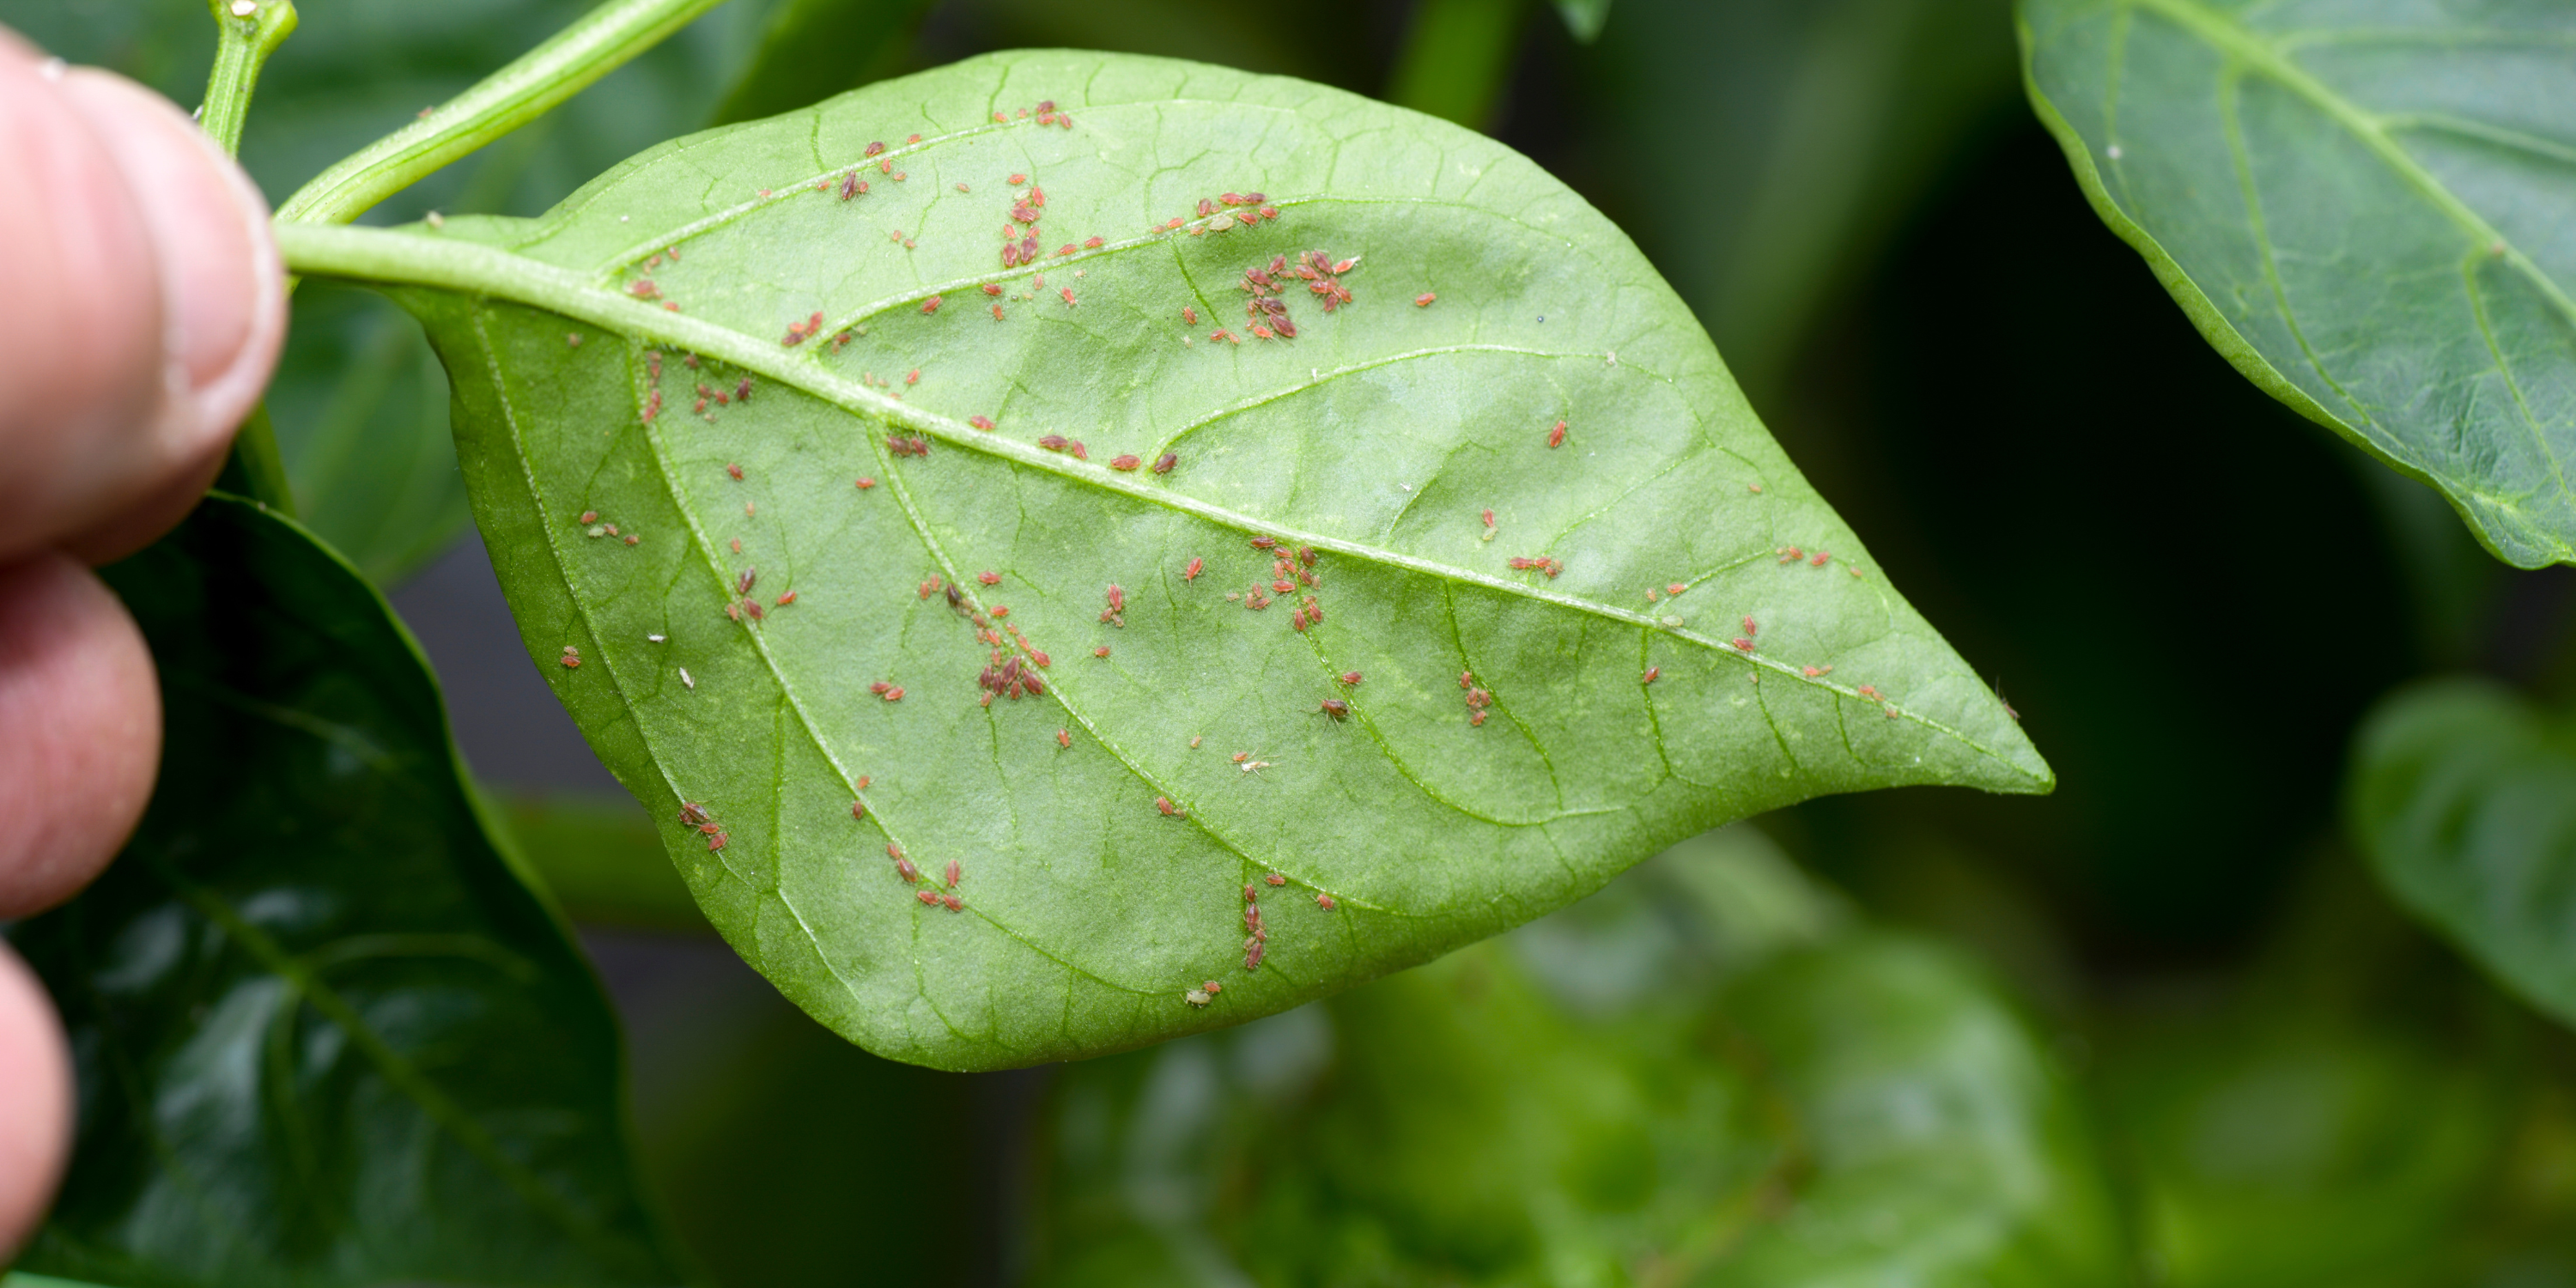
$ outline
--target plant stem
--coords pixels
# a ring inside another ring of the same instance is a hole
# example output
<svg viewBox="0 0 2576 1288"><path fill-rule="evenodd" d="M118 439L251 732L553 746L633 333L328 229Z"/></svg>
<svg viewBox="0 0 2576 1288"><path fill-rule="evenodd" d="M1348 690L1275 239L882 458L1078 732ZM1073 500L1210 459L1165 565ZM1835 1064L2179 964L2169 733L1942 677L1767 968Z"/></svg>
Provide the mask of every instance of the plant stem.
<svg viewBox="0 0 2576 1288"><path fill-rule="evenodd" d="M1523 0L1421 0L1390 79L1388 101L1480 130L1488 124L1501 87L1512 69L1522 27Z"/></svg>
<svg viewBox="0 0 2576 1288"><path fill-rule="evenodd" d="M297 28L298 16L292 0L208 0L218 31L218 50L199 118L201 127L229 156L237 153L256 85L267 58ZM272 425L263 401L238 429L223 477L235 487L270 508L292 516L295 510Z"/></svg>
<svg viewBox="0 0 2576 1288"><path fill-rule="evenodd" d="M256 83L267 58L297 27L298 15L291 0L208 0L218 28L219 44L205 99L198 115L201 126L229 155L236 154Z"/></svg>
<svg viewBox="0 0 2576 1288"><path fill-rule="evenodd" d="M277 212L279 222L345 223L414 182L529 122L723 2L719 0L610 0L534 49L410 125L343 159L299 190Z"/></svg>

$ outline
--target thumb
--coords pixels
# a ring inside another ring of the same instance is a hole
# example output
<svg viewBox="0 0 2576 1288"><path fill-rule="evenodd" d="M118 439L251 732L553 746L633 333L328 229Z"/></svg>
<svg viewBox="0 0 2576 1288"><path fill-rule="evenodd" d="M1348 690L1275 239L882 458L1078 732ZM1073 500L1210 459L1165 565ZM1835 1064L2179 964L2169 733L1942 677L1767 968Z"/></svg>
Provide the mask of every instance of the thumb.
<svg viewBox="0 0 2576 1288"><path fill-rule="evenodd" d="M233 430L253 405L273 368L284 328L283 279L263 199L238 168L177 107L120 77L47 60L0 31L0 241L13 265L10 299L0 311L0 387L30 392L0 403L0 558L54 545L90 559L111 559L143 544L182 516L220 466Z"/></svg>

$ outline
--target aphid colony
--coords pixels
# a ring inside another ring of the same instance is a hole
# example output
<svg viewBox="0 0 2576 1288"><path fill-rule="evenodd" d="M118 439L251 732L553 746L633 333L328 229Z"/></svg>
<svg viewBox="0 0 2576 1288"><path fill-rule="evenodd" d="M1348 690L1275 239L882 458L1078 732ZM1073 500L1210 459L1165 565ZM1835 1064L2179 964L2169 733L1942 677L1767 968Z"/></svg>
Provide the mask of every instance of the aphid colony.
<svg viewBox="0 0 2576 1288"><path fill-rule="evenodd" d="M1299 254L1293 261L1286 255L1275 256L1268 264L1245 269L1237 285L1248 297L1245 308L1249 332L1256 340L1293 340L1300 334L1283 297L1300 279L1328 314L1355 299L1341 279L1361 262L1358 255L1335 260L1327 251L1311 250ZM1241 343L1230 331L1219 329L1207 338L1213 343ZM1197 310L1185 305L1181 311L1186 324L1196 325Z"/></svg>

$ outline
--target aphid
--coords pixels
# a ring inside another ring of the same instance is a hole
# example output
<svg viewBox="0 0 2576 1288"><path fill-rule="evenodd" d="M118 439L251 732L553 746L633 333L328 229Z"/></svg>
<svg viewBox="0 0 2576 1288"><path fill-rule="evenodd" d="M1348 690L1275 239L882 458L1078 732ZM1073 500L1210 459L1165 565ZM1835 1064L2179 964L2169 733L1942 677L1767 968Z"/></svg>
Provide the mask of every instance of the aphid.
<svg viewBox="0 0 2576 1288"><path fill-rule="evenodd" d="M854 801L851 808L851 814L854 820L862 819L866 816L867 808L864 801Z"/></svg>
<svg viewBox="0 0 2576 1288"><path fill-rule="evenodd" d="M1744 633L1748 636L1758 636L1758 627L1756 621L1750 614L1743 616L1742 623Z"/></svg>
<svg viewBox="0 0 2576 1288"><path fill-rule="evenodd" d="M1061 297L1066 305L1070 307L1076 304L1076 297L1070 287L1061 289Z"/></svg>
<svg viewBox="0 0 2576 1288"><path fill-rule="evenodd" d="M1178 459L1175 452L1166 452L1156 459L1151 468L1156 474L1167 474L1176 467Z"/></svg>
<svg viewBox="0 0 2576 1288"><path fill-rule="evenodd" d="M748 594L755 581L757 575L755 567L744 567L736 577L736 595Z"/></svg>
<svg viewBox="0 0 2576 1288"><path fill-rule="evenodd" d="M1112 469L1124 472L1133 472L1142 466L1141 458L1132 454L1122 454L1113 458L1109 465Z"/></svg>
<svg viewBox="0 0 2576 1288"><path fill-rule="evenodd" d="M1108 586L1106 595L1109 606L1113 612L1123 612L1125 599L1122 587L1114 583Z"/></svg>
<svg viewBox="0 0 2576 1288"><path fill-rule="evenodd" d="M963 182L959 182L954 185L956 190L961 193L967 193L969 190L969 186Z"/></svg>
<svg viewBox="0 0 2576 1288"><path fill-rule="evenodd" d="M963 906L963 898L953 893L941 896L941 901L947 909L953 913L961 911Z"/></svg>
<svg viewBox="0 0 2576 1288"><path fill-rule="evenodd" d="M1069 730L1060 728L1057 739L1061 748L1069 748L1071 744Z"/></svg>
<svg viewBox="0 0 2576 1288"><path fill-rule="evenodd" d="M1677 596L1685 592L1688 588L1685 583L1674 582L1667 585L1666 592L1670 595Z"/></svg>
<svg viewBox="0 0 2576 1288"><path fill-rule="evenodd" d="M1110 655L1110 646L1106 645L1099 645L1094 650L1094 656L1097 658L1105 658Z"/></svg>
<svg viewBox="0 0 2576 1288"><path fill-rule="evenodd" d="M1184 992L1183 999L1187 1004L1197 1008L1203 1008L1211 1003L1211 995L1201 989L1191 989Z"/></svg>
<svg viewBox="0 0 2576 1288"><path fill-rule="evenodd" d="M581 660L577 653L577 649L572 646L566 646L565 652L559 659L561 665L567 669L577 669L581 664Z"/></svg>
<svg viewBox="0 0 2576 1288"><path fill-rule="evenodd" d="M1332 911L1336 909L1338 903L1328 894L1318 893L1316 900L1317 905L1323 910Z"/></svg>
<svg viewBox="0 0 2576 1288"><path fill-rule="evenodd" d="M896 859L896 869L900 878L908 884L918 884L920 877L919 869L910 860L900 858Z"/></svg>
<svg viewBox="0 0 2576 1288"><path fill-rule="evenodd" d="M650 300L658 298L659 292L654 282L648 278L639 278L629 285L630 295L639 300Z"/></svg>
<svg viewBox="0 0 2576 1288"><path fill-rule="evenodd" d="M1350 712L1349 704L1344 700L1336 698L1324 698L1320 704L1320 710L1337 722L1348 720Z"/></svg>
<svg viewBox="0 0 2576 1288"><path fill-rule="evenodd" d="M1250 544L1253 549L1265 551L1275 549L1279 543L1275 537L1264 535L1256 535L1250 539Z"/></svg>
<svg viewBox="0 0 2576 1288"><path fill-rule="evenodd" d="M1228 331L1221 329L1209 335L1210 342L1218 342L1239 343L1239 340Z"/></svg>
<svg viewBox="0 0 2576 1288"><path fill-rule="evenodd" d="M1483 708L1471 709L1470 718L1471 727L1479 727L1486 722L1487 713Z"/></svg>
<svg viewBox="0 0 2576 1288"><path fill-rule="evenodd" d="M1283 875L1276 873L1270 873L1265 876L1265 882L1274 887L1284 886L1287 880Z"/></svg>
<svg viewBox="0 0 2576 1288"><path fill-rule="evenodd" d="M865 190L865 185L858 179L858 170L853 170L845 174L840 187L840 199L846 202Z"/></svg>
<svg viewBox="0 0 2576 1288"><path fill-rule="evenodd" d="M689 801L684 801L679 812L680 821L685 825L695 826L711 821L711 816L700 803Z"/></svg>
<svg viewBox="0 0 2576 1288"><path fill-rule="evenodd" d="M1244 968L1249 972L1257 969L1264 956L1265 944L1257 939L1247 941Z"/></svg>
<svg viewBox="0 0 2576 1288"><path fill-rule="evenodd" d="M743 479L744 475L741 465L735 463L728 463L725 470L731 478L738 481Z"/></svg>
<svg viewBox="0 0 2576 1288"><path fill-rule="evenodd" d="M1167 797L1157 796L1155 803L1160 814L1165 817L1174 817L1183 816L1183 812L1172 802Z"/></svg>
<svg viewBox="0 0 2576 1288"><path fill-rule="evenodd" d="M883 700L890 703L900 701L904 695L905 691L901 686L894 686L888 688L882 696Z"/></svg>
<svg viewBox="0 0 2576 1288"><path fill-rule="evenodd" d="M568 347L578 348L582 342L581 336L576 333L567 333L566 340Z"/></svg>
<svg viewBox="0 0 2576 1288"><path fill-rule="evenodd" d="M1819 677L1829 672L1831 667L1806 666L1801 668L1802 674L1809 678Z"/></svg>
<svg viewBox="0 0 2576 1288"><path fill-rule="evenodd" d="M1273 332L1265 326L1256 325L1249 329L1255 338L1265 340L1273 338Z"/></svg>
<svg viewBox="0 0 2576 1288"><path fill-rule="evenodd" d="M1182 315L1186 324L1195 326L1198 321L1198 316L1194 307L1185 305L1182 309Z"/></svg>
<svg viewBox="0 0 2576 1288"><path fill-rule="evenodd" d="M926 906L935 906L939 904L941 898L934 890L924 889L916 892L916 898Z"/></svg>
<svg viewBox="0 0 2576 1288"><path fill-rule="evenodd" d="M877 156L885 150L885 144L880 141L873 141L868 144L863 153L863 157L872 158Z"/></svg>
<svg viewBox="0 0 2576 1288"><path fill-rule="evenodd" d="M1069 440L1065 449L1068 454L1079 460L1087 460L1087 453L1084 446L1080 440Z"/></svg>
<svg viewBox="0 0 2576 1288"><path fill-rule="evenodd" d="M1799 547L1793 545L1781 548L1777 553L1781 556L1777 562L1784 564L1800 562L1805 556L1805 552Z"/></svg>
<svg viewBox="0 0 2576 1288"><path fill-rule="evenodd" d="M1660 675L1660 666L1650 666L1643 674L1641 683L1650 684L1656 681Z"/></svg>
<svg viewBox="0 0 2576 1288"><path fill-rule="evenodd" d="M1036 440L1036 445L1046 450L1058 452L1065 451L1069 441L1060 435L1050 434L1042 436Z"/></svg>
<svg viewBox="0 0 2576 1288"><path fill-rule="evenodd" d="M872 477L863 477L855 481L855 486L860 490L872 489L876 484L876 480Z"/></svg>
<svg viewBox="0 0 2576 1288"><path fill-rule="evenodd" d="M1425 292L1415 298L1414 302L1417 307L1427 307L1438 299L1435 292Z"/></svg>
<svg viewBox="0 0 2576 1288"><path fill-rule="evenodd" d="M1751 639L1744 637L1735 637L1730 644L1741 652L1749 654L1755 651L1755 644Z"/></svg>
<svg viewBox="0 0 2576 1288"><path fill-rule="evenodd" d="M1194 557L1186 565L1184 576L1185 582L1192 581L1202 572L1204 562L1202 558Z"/></svg>
<svg viewBox="0 0 2576 1288"><path fill-rule="evenodd" d="M726 833L719 831L708 837L707 844L707 849L711 852L721 851L729 841L729 837Z"/></svg>
<svg viewBox="0 0 2576 1288"><path fill-rule="evenodd" d="M945 884L952 889L958 885L962 878L962 871L960 862L953 858L947 862L944 870Z"/></svg>
<svg viewBox="0 0 2576 1288"><path fill-rule="evenodd" d="M965 612L962 593L957 586L949 585L944 588L945 597L951 610Z"/></svg>
<svg viewBox="0 0 2576 1288"><path fill-rule="evenodd" d="M975 429L989 431L995 428L995 422L989 417L978 414L968 417L968 424Z"/></svg>
<svg viewBox="0 0 2576 1288"><path fill-rule="evenodd" d="M994 320L999 321L1005 320L1005 315L1002 305L995 304L990 307L990 311Z"/></svg>
<svg viewBox="0 0 2576 1288"><path fill-rule="evenodd" d="M1360 256L1354 256L1338 262L1332 265L1330 271L1336 275L1347 273L1360 262Z"/></svg>
<svg viewBox="0 0 2576 1288"><path fill-rule="evenodd" d="M1862 685L1855 691L1861 696L1874 700L1880 700L1884 696L1874 686Z"/></svg>
<svg viewBox="0 0 2576 1288"><path fill-rule="evenodd" d="M1008 185L1017 186L1027 182L1027 175L1015 173L1008 177L1007 181Z"/></svg>
<svg viewBox="0 0 2576 1288"><path fill-rule="evenodd" d="M1051 667L1051 657L1042 650L1031 650L1031 657L1039 667Z"/></svg>
<svg viewBox="0 0 2576 1288"><path fill-rule="evenodd" d="M579 516L579 523L586 525L593 524L598 522L599 517L596 511L586 511Z"/></svg>
<svg viewBox="0 0 2576 1288"><path fill-rule="evenodd" d="M931 314L936 312L943 301L943 297L939 295L933 295L926 300L921 307L920 311L925 314Z"/></svg>
<svg viewBox="0 0 2576 1288"><path fill-rule="evenodd" d="M1810 567L1822 567L1831 559L1831 552L1817 551L1810 561Z"/></svg>
<svg viewBox="0 0 2576 1288"><path fill-rule="evenodd" d="M1560 419L1554 426L1548 435L1546 440L1548 448L1556 448L1561 446L1565 439L1567 428L1566 422Z"/></svg>

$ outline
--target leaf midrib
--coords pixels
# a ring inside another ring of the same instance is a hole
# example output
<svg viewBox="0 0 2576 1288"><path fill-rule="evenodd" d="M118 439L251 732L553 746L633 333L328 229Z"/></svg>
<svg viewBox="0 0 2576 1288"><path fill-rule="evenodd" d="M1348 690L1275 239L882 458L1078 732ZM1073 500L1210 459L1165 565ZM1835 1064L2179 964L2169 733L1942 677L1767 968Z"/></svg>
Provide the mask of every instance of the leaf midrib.
<svg viewBox="0 0 2576 1288"><path fill-rule="evenodd" d="M1262 534L1425 576L1468 584L1657 632L1737 663L1774 672L1784 679L1883 708L2033 781L2044 780L2004 753L1902 704L1865 699L1851 686L1801 673L1797 666L1760 653L1744 653L1717 639L1649 615L1356 541L1287 527L1166 489L1155 489L1104 468L979 430L848 381L741 332L594 288L576 273L496 247L397 230L281 224L274 231L291 271L379 285L419 285L526 305L634 337L706 355L770 377L841 407L972 450L1251 534Z"/></svg>

